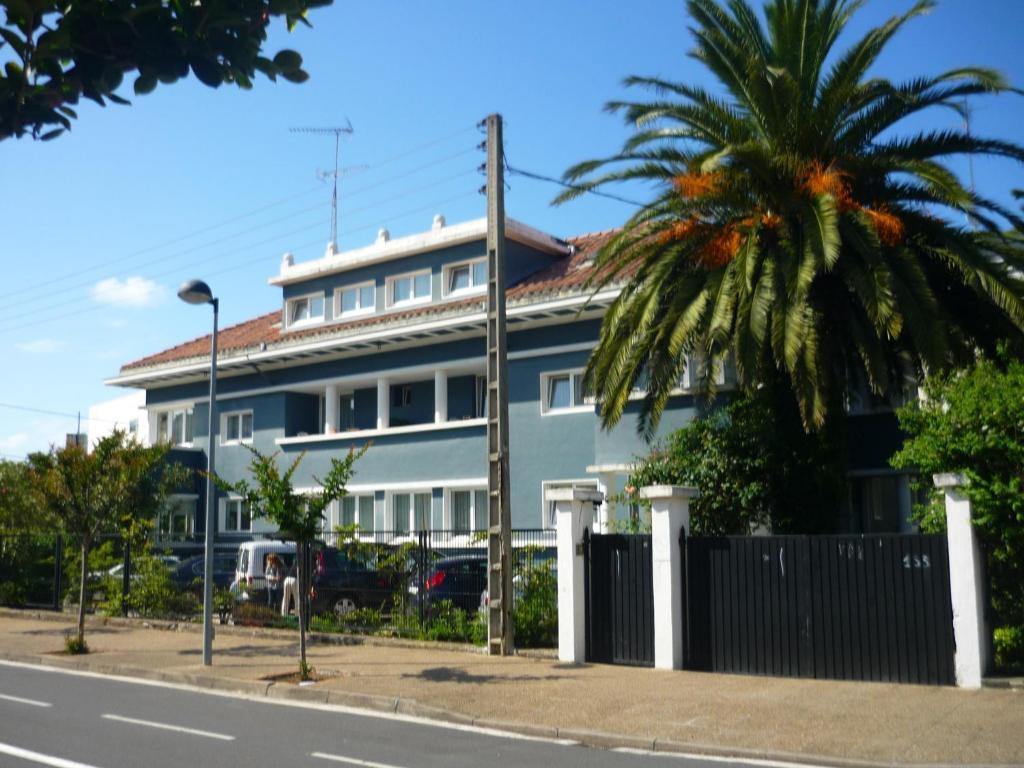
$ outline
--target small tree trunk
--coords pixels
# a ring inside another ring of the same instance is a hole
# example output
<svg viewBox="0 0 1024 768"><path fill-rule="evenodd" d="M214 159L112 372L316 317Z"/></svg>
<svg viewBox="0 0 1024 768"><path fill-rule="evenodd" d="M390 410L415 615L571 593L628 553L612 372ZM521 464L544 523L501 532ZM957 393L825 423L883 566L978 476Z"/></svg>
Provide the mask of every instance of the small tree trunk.
<svg viewBox="0 0 1024 768"><path fill-rule="evenodd" d="M297 607L299 631L300 673L306 669L306 594L308 590L307 583L307 563L306 552L307 546L305 542L297 543L298 566L296 570L297 574L297 588L298 592Z"/></svg>
<svg viewBox="0 0 1024 768"><path fill-rule="evenodd" d="M78 623L78 642L81 647L84 643L84 630L86 587L88 568L88 559L89 545L87 541L83 540L81 547L80 590L79 590Z"/></svg>

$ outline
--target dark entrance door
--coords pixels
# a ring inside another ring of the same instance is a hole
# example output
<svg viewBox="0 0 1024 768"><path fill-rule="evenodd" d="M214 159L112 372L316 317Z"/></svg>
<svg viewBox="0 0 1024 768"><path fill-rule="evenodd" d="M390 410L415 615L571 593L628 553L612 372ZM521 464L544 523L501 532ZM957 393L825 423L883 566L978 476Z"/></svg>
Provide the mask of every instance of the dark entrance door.
<svg viewBox="0 0 1024 768"><path fill-rule="evenodd" d="M619 664L654 666L654 620L651 535L591 535L587 534L584 542L585 557L585 600L587 613L586 656L588 661Z"/></svg>
<svg viewBox="0 0 1024 768"><path fill-rule="evenodd" d="M946 538L941 535L896 535L733 537L694 537L685 544L687 591L690 606L687 668L714 671L819 678L943 684L954 684L952 615Z"/></svg>

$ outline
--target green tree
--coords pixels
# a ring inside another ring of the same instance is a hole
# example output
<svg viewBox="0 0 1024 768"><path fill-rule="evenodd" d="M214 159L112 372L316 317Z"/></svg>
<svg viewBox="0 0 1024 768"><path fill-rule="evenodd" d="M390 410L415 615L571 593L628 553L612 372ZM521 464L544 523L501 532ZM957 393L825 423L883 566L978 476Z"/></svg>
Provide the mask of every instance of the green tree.
<svg viewBox="0 0 1024 768"><path fill-rule="evenodd" d="M37 492L32 480L31 469L28 463L4 460L0 460L0 532L13 533L32 533L46 530L48 523L41 507Z"/></svg>
<svg viewBox="0 0 1024 768"><path fill-rule="evenodd" d="M763 388L715 409L670 435L638 464L629 476L627 500L636 504L638 489L647 485L671 484L696 486L701 494L691 503L694 532L703 535L745 534L758 525L770 525L774 533L822 533L834 530L837 522L834 513L839 508L845 486L842 473L835 468L843 466L843 457L834 455L840 441L820 431L805 432L795 400L786 386L778 385L773 388Z"/></svg>
<svg viewBox="0 0 1024 768"><path fill-rule="evenodd" d="M87 0L71 3L48 0L1 0L4 15L0 35L0 140L26 135L50 140L69 128L77 116L73 108L82 96L104 106L107 100L121 105L130 103L117 93L126 75L134 75L134 94L148 94L160 83L172 83L187 76L190 70L205 85L215 87L227 82L248 90L258 71L273 80L279 76L298 84L308 79L298 52L283 49L271 58L261 55L271 20L282 17L291 31L297 23L308 24L306 17L310 9L331 4L331 0L213 0L153 2L149 0Z"/></svg>
<svg viewBox="0 0 1024 768"><path fill-rule="evenodd" d="M213 479L222 491L236 494L249 504L253 517L265 517L277 526L282 539L296 542L297 570L297 609L300 638L299 651L299 674L301 679L308 679L309 669L306 659L306 596L309 588L309 556L311 545L322 532L325 519L325 511L331 503L347 495L347 484L353 474L353 465L367 451L368 445L358 450L351 448L344 459L332 458L330 470L323 479L313 478L320 491L300 494L295 491L293 477L306 453L300 454L283 473L277 463L279 452L271 455L264 454L254 447L247 446L252 456L249 467L254 485L244 478L232 484L219 477Z"/></svg>
<svg viewBox="0 0 1024 768"><path fill-rule="evenodd" d="M882 52L909 20L932 9L933 2L920 2L840 51L835 44L861 3L854 0L772 0L764 5L764 20L746 0L688 0L696 60L705 66L718 90L650 77L631 77L625 82L653 93L651 100L609 103L637 130L616 156L577 164L564 175L571 187L558 202L618 181L647 181L657 189L656 197L630 218L597 255L594 287L620 283L624 286L606 316L588 368L605 426L617 423L635 385L643 378L647 392L639 426L651 434L690 354L704 360L699 380L712 391L710 372L729 355L735 359L739 383L748 391L778 375L792 388L806 428L817 428L841 414L849 385L862 384L885 396L912 378L966 364L1000 340L1024 338L1024 259L1021 248L1001 234L1007 223L1020 225L1018 215L965 186L949 166L954 155L1024 159L1022 147L955 129L914 132L905 125L940 107L962 113L965 98L1011 90L999 72L969 66L897 83L868 74ZM965 224L967 217L982 230L978 234Z"/></svg>
<svg viewBox="0 0 1024 768"><path fill-rule="evenodd" d="M986 557L996 624L1014 628L1024 635L1024 362L1004 356L983 360L968 370L954 375L932 377L924 389L925 399L897 411L901 427L909 436L903 448L892 460L895 467L915 469L919 472L918 490L927 491L927 502L916 509L922 528L927 531L945 530L944 497L931 485L932 474L951 472L963 473L970 482L964 490L971 502L972 520ZM1024 667L1024 642L1016 662Z"/></svg>
<svg viewBox="0 0 1024 768"><path fill-rule="evenodd" d="M32 478L45 510L61 532L79 548L80 568L77 633L77 649L85 652L84 628L89 552L101 533L140 526L144 516L150 516L180 483L186 470L166 460L170 447L165 445L145 447L121 431L100 439L91 453L72 445L29 456ZM148 498L140 498L140 489L145 489Z"/></svg>

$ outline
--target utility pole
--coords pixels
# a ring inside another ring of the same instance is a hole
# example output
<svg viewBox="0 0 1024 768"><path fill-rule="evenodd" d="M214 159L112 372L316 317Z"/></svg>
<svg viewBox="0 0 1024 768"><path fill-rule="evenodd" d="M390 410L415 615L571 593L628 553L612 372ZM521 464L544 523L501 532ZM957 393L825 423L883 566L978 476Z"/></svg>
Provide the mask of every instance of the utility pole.
<svg viewBox="0 0 1024 768"><path fill-rule="evenodd" d="M488 653L492 655L510 655L513 651L513 631L511 615L512 581L511 515L510 510L508 395L507 386L505 230L502 118L497 113L486 117L487 267L488 271L486 316L487 320L486 352L488 476Z"/></svg>

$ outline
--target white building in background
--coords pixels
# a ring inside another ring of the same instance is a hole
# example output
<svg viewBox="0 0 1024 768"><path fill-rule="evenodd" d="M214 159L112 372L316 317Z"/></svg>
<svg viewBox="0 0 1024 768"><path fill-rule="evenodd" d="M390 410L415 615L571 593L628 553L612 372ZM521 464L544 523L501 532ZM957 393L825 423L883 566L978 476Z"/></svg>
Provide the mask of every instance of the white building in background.
<svg viewBox="0 0 1024 768"><path fill-rule="evenodd" d="M115 429L120 429L135 437L145 445L149 445L149 432L145 402L145 391L139 390L123 396L92 405L89 409L87 423L88 447L91 452L99 440L113 433Z"/></svg>

